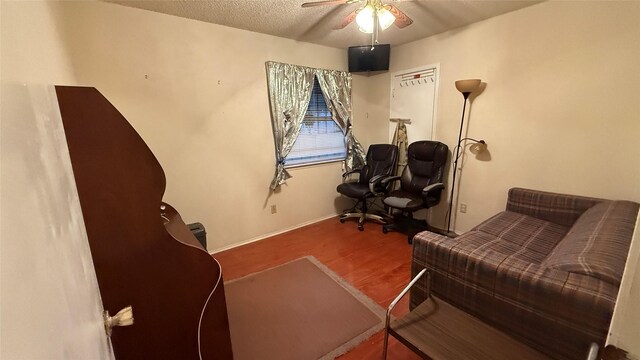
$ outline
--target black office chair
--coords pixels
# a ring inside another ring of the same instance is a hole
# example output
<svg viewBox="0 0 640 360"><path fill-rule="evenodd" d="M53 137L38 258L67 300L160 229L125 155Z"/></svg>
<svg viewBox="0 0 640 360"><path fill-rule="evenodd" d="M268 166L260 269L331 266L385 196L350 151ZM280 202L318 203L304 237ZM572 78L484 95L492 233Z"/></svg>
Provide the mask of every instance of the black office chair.
<svg viewBox="0 0 640 360"><path fill-rule="evenodd" d="M383 234L392 229L403 229L407 231L410 245L413 237L418 231L427 229L427 222L413 219L413 212L422 209L426 209L436 205L440 202L441 193L444 188L443 175L448 156L448 146L438 141L418 141L409 145L407 165L400 176L388 178L382 181L382 185L395 181L400 180L400 188L389 193L383 201L386 206L400 210L401 214L407 214L406 218L399 215L394 222L383 226Z"/></svg>
<svg viewBox="0 0 640 360"><path fill-rule="evenodd" d="M398 150L397 146L388 144L374 144L369 147L366 158L366 164L360 169L354 169L343 174L343 183L337 186L337 191L342 195L358 200L353 208L345 211L339 218L343 224L347 218L359 218L358 225L359 230L364 230L364 222L368 219L373 220L386 225L386 221L381 215L368 213L368 209L367 200L388 193L389 187L388 183L382 184L383 180L392 176L395 169L398 157ZM357 182L346 182L350 175L355 173L359 173L359 178Z"/></svg>

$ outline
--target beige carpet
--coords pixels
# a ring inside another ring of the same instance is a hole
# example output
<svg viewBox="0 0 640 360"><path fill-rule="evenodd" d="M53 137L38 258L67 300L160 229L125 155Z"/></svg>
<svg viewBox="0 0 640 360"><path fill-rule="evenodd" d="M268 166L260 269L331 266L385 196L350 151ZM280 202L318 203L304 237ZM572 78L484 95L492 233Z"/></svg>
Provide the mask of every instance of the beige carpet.
<svg viewBox="0 0 640 360"><path fill-rule="evenodd" d="M235 360L292 359L298 360L331 359L345 353L383 328L384 310L370 299L347 283L313 257L305 257L267 270L225 283L225 288L234 356Z"/></svg>

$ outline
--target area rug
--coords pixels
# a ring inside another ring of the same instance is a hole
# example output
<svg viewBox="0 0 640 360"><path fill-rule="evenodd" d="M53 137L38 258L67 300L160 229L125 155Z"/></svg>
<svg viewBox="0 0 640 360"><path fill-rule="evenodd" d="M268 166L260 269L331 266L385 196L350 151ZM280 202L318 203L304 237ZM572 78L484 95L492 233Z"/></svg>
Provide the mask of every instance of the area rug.
<svg viewBox="0 0 640 360"><path fill-rule="evenodd" d="M304 257L273 268L225 283L225 287L234 359L239 360L275 359L280 360L293 359L297 360L332 359L345 353L383 328L384 310L369 298L353 287L313 257Z"/></svg>

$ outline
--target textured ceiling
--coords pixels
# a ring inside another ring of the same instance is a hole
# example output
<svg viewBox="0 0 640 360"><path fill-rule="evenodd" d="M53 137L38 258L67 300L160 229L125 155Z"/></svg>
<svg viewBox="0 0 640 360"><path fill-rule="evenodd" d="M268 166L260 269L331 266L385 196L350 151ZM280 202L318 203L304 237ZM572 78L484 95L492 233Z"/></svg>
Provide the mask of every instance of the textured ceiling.
<svg viewBox="0 0 640 360"><path fill-rule="evenodd" d="M340 30L332 30L347 15L362 5L362 3L301 8L301 4L309 0L118 0L103 0L123 5L252 31L339 48L370 43L371 39L370 35L361 33L353 23ZM379 34L379 42L399 45L440 33L475 22L532 5L542 1L478 0L389 0L384 2L393 4L415 21L403 30L393 26Z"/></svg>

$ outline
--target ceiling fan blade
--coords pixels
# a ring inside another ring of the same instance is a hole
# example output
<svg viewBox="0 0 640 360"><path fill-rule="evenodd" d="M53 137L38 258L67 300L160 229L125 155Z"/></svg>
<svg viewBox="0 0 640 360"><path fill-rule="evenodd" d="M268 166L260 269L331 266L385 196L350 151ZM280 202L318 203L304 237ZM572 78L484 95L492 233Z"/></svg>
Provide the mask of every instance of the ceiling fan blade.
<svg viewBox="0 0 640 360"><path fill-rule="evenodd" d="M348 25L355 20L357 14L357 10L355 10L352 12L344 18L343 19L340 23L333 28L335 30L339 30L344 28Z"/></svg>
<svg viewBox="0 0 640 360"><path fill-rule="evenodd" d="M327 5L339 5L344 4L349 2L349 0L326 0L322 1L319 1L303 3L302 6L303 8L306 7L322 6Z"/></svg>
<svg viewBox="0 0 640 360"><path fill-rule="evenodd" d="M390 11L393 14L396 19L394 23L398 28L403 28L408 26L412 24L413 20L410 18L403 12L393 5L389 4L385 6L389 12Z"/></svg>

